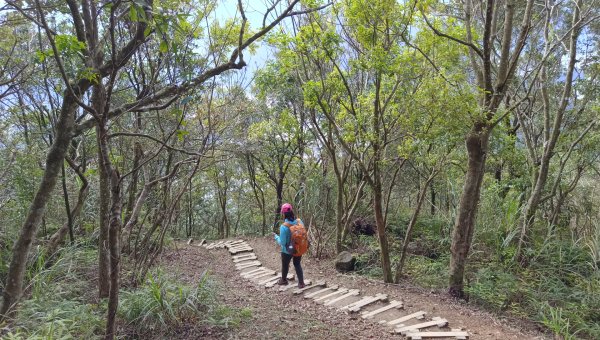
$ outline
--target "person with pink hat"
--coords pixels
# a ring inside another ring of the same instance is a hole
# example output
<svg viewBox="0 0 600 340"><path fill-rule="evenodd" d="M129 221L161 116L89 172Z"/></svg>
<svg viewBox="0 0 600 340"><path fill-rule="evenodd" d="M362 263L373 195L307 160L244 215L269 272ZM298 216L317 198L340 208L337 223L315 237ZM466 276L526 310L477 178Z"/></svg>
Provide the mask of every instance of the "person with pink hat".
<svg viewBox="0 0 600 340"><path fill-rule="evenodd" d="M280 212L284 218L284 223L280 225L279 234L273 233L275 239L281 248L282 269L281 272L282 276L277 283L280 285L288 285L287 275L289 270L289 265L293 258L293 263L298 281L298 287L302 288L305 286L303 278L303 272L301 264L301 255L294 255L294 250L292 244L292 234L290 228L297 225L304 226L301 220L296 218L293 211L292 205L288 203L284 203L281 207Z"/></svg>

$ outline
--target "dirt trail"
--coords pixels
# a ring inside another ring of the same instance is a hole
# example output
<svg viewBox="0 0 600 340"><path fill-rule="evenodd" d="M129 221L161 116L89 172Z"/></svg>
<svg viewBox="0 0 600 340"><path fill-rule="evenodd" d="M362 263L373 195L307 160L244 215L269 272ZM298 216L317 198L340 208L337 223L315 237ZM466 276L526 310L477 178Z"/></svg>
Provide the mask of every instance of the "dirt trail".
<svg viewBox="0 0 600 340"><path fill-rule="evenodd" d="M196 284L202 272L207 269L222 288L219 297L220 301L235 308L251 308L252 318L239 326L225 331L217 329L196 329L182 333L180 338L247 339L402 339L402 335L389 333L392 328L378 324L379 316L371 320L364 320L358 313L348 314L290 293L291 289L282 293L275 288L267 288L240 277L227 249L212 249L179 243L176 250L170 251L163 256L161 266L177 268L182 280ZM334 270L333 260L317 260L305 255L302 260L305 278L315 282L322 280L350 289L360 289L362 296L384 293L392 300L404 301L404 309L399 312L390 310L400 316L419 311L427 312L428 319L437 316L447 319L450 328L461 328L469 333L471 339L547 339L542 333L536 331L532 325L518 320L501 320L493 315L453 299L444 294L405 285L387 284L355 275L340 274ZM252 247L263 267L280 270L280 258L277 247L271 237L263 238L244 238ZM368 309L373 310L384 305L379 304ZM292 265L289 272L294 272Z"/></svg>

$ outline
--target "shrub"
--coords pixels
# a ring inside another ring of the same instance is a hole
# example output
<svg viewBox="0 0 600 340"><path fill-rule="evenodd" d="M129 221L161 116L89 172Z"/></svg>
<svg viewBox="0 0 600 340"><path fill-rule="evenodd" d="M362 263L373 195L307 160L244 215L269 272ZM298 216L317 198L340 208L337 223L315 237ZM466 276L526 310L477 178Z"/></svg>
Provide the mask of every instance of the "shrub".
<svg viewBox="0 0 600 340"><path fill-rule="evenodd" d="M146 282L136 290L121 292L121 302L119 306L119 315L135 333L136 336L148 336L157 332L168 334L173 331L184 323L201 326L214 325L226 327L239 324L240 320L251 315L247 309L241 311L218 304L216 298L214 285L205 271L196 287L192 287L178 282L173 278L166 276L160 271L154 271L148 275Z"/></svg>
<svg viewBox="0 0 600 340"><path fill-rule="evenodd" d="M33 255L34 260L27 273L29 283L26 290L31 296L20 304L20 309L15 318L6 329L8 333L2 336L8 339L49 339L90 338L102 332L105 309L89 302L90 287L94 284L93 277L88 274L95 265L96 251L92 248L75 245L63 249L52 265L47 268L44 256L39 250Z"/></svg>

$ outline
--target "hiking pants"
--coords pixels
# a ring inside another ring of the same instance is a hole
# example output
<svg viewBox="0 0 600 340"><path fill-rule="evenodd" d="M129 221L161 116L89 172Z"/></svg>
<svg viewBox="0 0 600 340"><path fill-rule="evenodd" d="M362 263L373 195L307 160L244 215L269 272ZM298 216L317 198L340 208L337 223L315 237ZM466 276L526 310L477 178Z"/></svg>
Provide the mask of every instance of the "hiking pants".
<svg viewBox="0 0 600 340"><path fill-rule="evenodd" d="M282 278L283 280L287 280L287 276L288 274L290 261L291 261L293 257L293 265L294 265L298 281L298 283L303 283L303 271L301 265L301 256L293 256L282 252L281 254L282 262Z"/></svg>

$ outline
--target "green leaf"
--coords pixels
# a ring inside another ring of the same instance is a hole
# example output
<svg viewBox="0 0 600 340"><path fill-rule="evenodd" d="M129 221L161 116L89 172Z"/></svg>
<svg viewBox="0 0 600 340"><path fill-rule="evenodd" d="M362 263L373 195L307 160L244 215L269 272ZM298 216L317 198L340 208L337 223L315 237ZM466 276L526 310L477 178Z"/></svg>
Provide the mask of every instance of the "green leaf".
<svg viewBox="0 0 600 340"><path fill-rule="evenodd" d="M168 50L168 43L165 40L161 41L161 42L159 46L159 51L162 53L166 53Z"/></svg>

